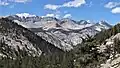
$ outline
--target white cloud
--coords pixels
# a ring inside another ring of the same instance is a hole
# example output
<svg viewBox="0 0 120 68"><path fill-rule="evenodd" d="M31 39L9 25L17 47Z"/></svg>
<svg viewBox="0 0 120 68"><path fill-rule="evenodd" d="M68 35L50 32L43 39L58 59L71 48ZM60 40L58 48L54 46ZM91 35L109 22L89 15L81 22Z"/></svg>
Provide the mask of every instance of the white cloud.
<svg viewBox="0 0 120 68"><path fill-rule="evenodd" d="M115 13L120 13L120 7L117 7L111 10L113 11L110 12L117 14Z"/></svg>
<svg viewBox="0 0 120 68"><path fill-rule="evenodd" d="M63 18L71 18L73 16L70 14L65 14Z"/></svg>
<svg viewBox="0 0 120 68"><path fill-rule="evenodd" d="M103 7L109 8L113 8L120 5L120 2L109 2Z"/></svg>
<svg viewBox="0 0 120 68"><path fill-rule="evenodd" d="M0 6L4 6L8 5L12 3L24 3L32 1L30 0L0 0Z"/></svg>
<svg viewBox="0 0 120 68"><path fill-rule="evenodd" d="M56 15L52 14L46 14L47 17L54 17Z"/></svg>
<svg viewBox="0 0 120 68"><path fill-rule="evenodd" d="M112 9L111 10L111 12L115 14L120 13L120 9L119 5L120 7L120 2L108 2L104 7Z"/></svg>
<svg viewBox="0 0 120 68"><path fill-rule="evenodd" d="M60 18L60 15L56 14L47 14L44 16L41 17L51 17Z"/></svg>
<svg viewBox="0 0 120 68"><path fill-rule="evenodd" d="M48 13L50 14L47 14L44 16L41 17L54 17L59 19L60 18L63 16L58 15L60 14ZM72 15L70 14L66 14L64 15L63 18L72 18Z"/></svg>
<svg viewBox="0 0 120 68"><path fill-rule="evenodd" d="M81 6L81 5L86 3L85 0L73 0L75 1L71 1L63 4L64 7L77 7Z"/></svg>
<svg viewBox="0 0 120 68"><path fill-rule="evenodd" d="M70 1L65 3L61 5L56 5L48 4L43 7L46 9L48 9L55 10L62 7L80 7L81 5L86 3L86 1L84 0L73 0L75 1Z"/></svg>
<svg viewBox="0 0 120 68"><path fill-rule="evenodd" d="M21 3L29 2L31 0L14 0L14 2Z"/></svg>
<svg viewBox="0 0 120 68"><path fill-rule="evenodd" d="M3 6L9 5L9 3L5 2L1 2L0 0L0 5Z"/></svg>
<svg viewBox="0 0 120 68"><path fill-rule="evenodd" d="M47 4L47 6L46 4L44 8L47 9L55 10L61 7L62 6L58 5Z"/></svg>

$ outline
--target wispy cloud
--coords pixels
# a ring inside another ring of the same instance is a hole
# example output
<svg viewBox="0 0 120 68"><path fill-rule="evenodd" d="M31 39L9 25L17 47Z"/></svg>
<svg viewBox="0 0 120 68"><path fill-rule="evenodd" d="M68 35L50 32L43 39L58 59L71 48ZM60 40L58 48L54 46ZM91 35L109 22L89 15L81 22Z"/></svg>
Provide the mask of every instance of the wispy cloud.
<svg viewBox="0 0 120 68"><path fill-rule="evenodd" d="M14 2L21 3L29 2L31 0L14 0Z"/></svg>
<svg viewBox="0 0 120 68"><path fill-rule="evenodd" d="M63 4L62 6L65 7L77 7L81 6L81 5L86 3L86 1L84 0L73 0L75 1L71 1Z"/></svg>
<svg viewBox="0 0 120 68"><path fill-rule="evenodd" d="M91 1L87 4L85 4L89 7L93 6L93 2Z"/></svg>
<svg viewBox="0 0 120 68"><path fill-rule="evenodd" d="M10 8L14 8L16 4L13 4L8 7Z"/></svg>
<svg viewBox="0 0 120 68"><path fill-rule="evenodd" d="M120 13L120 7L117 7L113 9L112 10L111 12L116 14L119 13Z"/></svg>
<svg viewBox="0 0 120 68"><path fill-rule="evenodd" d="M3 6L10 5L10 3L24 3L32 1L30 0L0 0L0 6Z"/></svg>
<svg viewBox="0 0 120 68"><path fill-rule="evenodd" d="M63 18L71 18L73 16L70 14L65 14Z"/></svg>
<svg viewBox="0 0 120 68"><path fill-rule="evenodd" d="M6 2L1 2L0 0L0 6L5 6L10 4Z"/></svg>
<svg viewBox="0 0 120 68"><path fill-rule="evenodd" d="M107 8L111 9L111 12L115 14L120 13L120 9L119 5L120 7L120 2L108 2L107 5L106 3L104 7Z"/></svg>
<svg viewBox="0 0 120 68"><path fill-rule="evenodd" d="M55 10L61 7L62 6L58 5L47 4L47 6L46 4L44 8L47 9Z"/></svg>
<svg viewBox="0 0 120 68"><path fill-rule="evenodd" d="M87 2L84 0L73 0L75 1L71 1L61 4L63 5L56 5L48 4L43 7L46 9L48 9L55 10L59 8L66 7L79 7Z"/></svg>
<svg viewBox="0 0 120 68"><path fill-rule="evenodd" d="M60 15L58 14L54 14L50 13L52 14L47 14L44 16L41 17L51 17L60 18Z"/></svg>
<svg viewBox="0 0 120 68"><path fill-rule="evenodd" d="M109 8L113 8L120 5L120 2L109 2L103 7Z"/></svg>

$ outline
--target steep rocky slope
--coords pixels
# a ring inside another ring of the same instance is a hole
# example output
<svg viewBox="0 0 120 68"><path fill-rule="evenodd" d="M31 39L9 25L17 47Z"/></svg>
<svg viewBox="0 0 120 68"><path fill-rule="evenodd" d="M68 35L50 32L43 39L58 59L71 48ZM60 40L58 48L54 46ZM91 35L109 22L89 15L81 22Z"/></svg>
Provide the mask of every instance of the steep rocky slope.
<svg viewBox="0 0 120 68"><path fill-rule="evenodd" d="M37 49L36 47L38 47L38 51L44 53L39 57L34 57L36 58L30 57L20 58L20 62L19 59L19 56L17 60L13 60L9 62L13 62L12 63L8 63L10 67L8 68L13 68L12 65L16 66L15 67L20 67L20 65L21 63L21 68L31 67L36 68L76 68L120 68L120 24L118 24L113 27L109 29L107 28L109 27L104 27L105 24L108 25L105 21L101 21L101 22L91 26L92 27L88 27L80 29L72 29L64 28L66 29L61 28L63 26L59 26L60 28L51 28L45 29L41 27L39 28L29 28L29 30L17 24L13 26L13 23L16 24L10 20L6 19L1 19L1 21L5 21L2 23L1 30L3 32L0 32L1 34L1 42L5 41L6 44L4 45L9 46L8 44L10 39L8 38L6 33L8 33L8 36L14 40L15 46L11 45L14 43L10 44L14 50L19 42L15 39L15 41L13 36L15 35L15 38L17 35L20 39L23 47L20 45L19 46L17 50L21 49L20 52L17 51L19 54L23 48L23 50L22 52L27 51L27 49L24 44L27 44L25 42L26 42L30 43L26 45L28 45L30 46L30 47L26 46L30 49L35 48L33 49ZM7 54L7 53L10 54L12 53L7 50L10 48L4 47L2 50L2 48L4 43L2 43L0 50L1 50L1 55L3 56ZM74 39L77 39L79 44L75 46L71 44L73 44L74 43L69 43L75 41L76 44L76 40ZM61 49L65 51L64 54L59 54L61 53ZM90 24L85 22L83 22L79 24ZM18 62L20 63L17 66L15 65L17 61ZM49 56L44 55L47 54L53 54ZM6 28L3 28L4 23L6 24L5 25ZM29 64L32 64L30 65L26 65L28 62L29 59ZM2 38L2 36L4 36L7 38ZM4 62L8 61L6 58ZM98 31L102 29L102 31L100 32ZM36 35L32 32L35 32L37 35ZM34 50L36 55L37 52ZM2 64L1 63L0 61L0 67ZM98 29L96 31L96 28L100 28ZM104 29L108 29L109 30L104 30ZM23 34L19 36L19 34ZM29 52L26 54L30 54ZM68 52L66 51L71 50ZM8 22L9 20L11 22ZM40 36L37 36L38 34ZM31 46L33 48L30 48ZM5 48L7 49L3 50ZM57 55L57 56L55 55L56 53ZM6 66L6 64L3 65ZM82 43L80 42L83 41ZM25 54L27 53L22 53ZM23 66L24 64L24 67L22 67ZM7 43L6 41L7 39ZM24 42L22 41L26 41ZM16 43L17 41L17 45ZM38 53L40 54L42 53ZM92 37L93 36L95 37ZM48 43L49 42L51 43ZM53 44L55 45L52 45ZM10 50L11 52L11 49Z"/></svg>
<svg viewBox="0 0 120 68"><path fill-rule="evenodd" d="M0 55L3 56L14 56L14 57L22 55L21 56L29 55L30 56L40 56L43 52L43 54L47 54L51 55L53 54L62 53L62 50L59 49L53 45L44 40L40 37L35 34L29 30L19 25L11 20L10 20L6 18L1 18L0 21Z"/></svg>
<svg viewBox="0 0 120 68"><path fill-rule="evenodd" d="M84 38L84 42L83 42L75 47L72 52L74 56L74 61L73 63L75 68L119 68L120 66L120 59L119 61L120 57L120 24L118 24L116 25L110 29L106 30L103 31L99 33L92 38L93 37L89 37L86 41Z"/></svg>
<svg viewBox="0 0 120 68"><path fill-rule="evenodd" d="M93 36L97 33L103 30L111 28L113 26L109 25L106 21L101 21L97 23L92 22L84 20L78 21L77 21L70 19L66 18L62 19L61 20L53 17L43 17L32 15L26 14L28 15L24 14L18 14L10 16L6 17L8 18L15 21L16 22L24 27L29 29L34 32L45 40L59 48L65 50L63 51L67 51L73 49L73 47L82 42L82 39L86 38L89 34L89 36Z"/></svg>
<svg viewBox="0 0 120 68"><path fill-rule="evenodd" d="M99 50L99 52L104 53L108 51L109 52L105 54L109 56L105 63L101 64L101 68L120 68L120 49L119 51L120 45L120 33L119 33L113 36L108 39L106 39L104 44L100 45Z"/></svg>

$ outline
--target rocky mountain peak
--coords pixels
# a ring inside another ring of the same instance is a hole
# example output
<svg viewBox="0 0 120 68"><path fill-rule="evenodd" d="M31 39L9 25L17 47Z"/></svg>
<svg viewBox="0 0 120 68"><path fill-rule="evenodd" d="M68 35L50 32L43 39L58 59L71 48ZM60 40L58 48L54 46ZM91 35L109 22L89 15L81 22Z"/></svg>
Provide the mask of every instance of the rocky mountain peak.
<svg viewBox="0 0 120 68"><path fill-rule="evenodd" d="M76 23L80 25L92 24L90 21L82 20L81 20Z"/></svg>

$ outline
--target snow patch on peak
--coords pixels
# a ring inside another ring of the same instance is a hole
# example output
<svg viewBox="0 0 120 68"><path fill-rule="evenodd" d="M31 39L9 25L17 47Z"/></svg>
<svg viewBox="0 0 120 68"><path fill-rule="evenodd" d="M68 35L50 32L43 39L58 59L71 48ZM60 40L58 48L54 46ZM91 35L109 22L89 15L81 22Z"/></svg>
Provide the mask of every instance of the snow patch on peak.
<svg viewBox="0 0 120 68"><path fill-rule="evenodd" d="M37 15L32 15L28 13L21 13L19 14L15 14L18 16L22 18L25 17L25 18L30 17L35 17Z"/></svg>
<svg viewBox="0 0 120 68"><path fill-rule="evenodd" d="M95 21L93 20L85 20L90 24L95 24Z"/></svg>
<svg viewBox="0 0 120 68"><path fill-rule="evenodd" d="M100 25L105 27L105 29L109 29L107 28L112 27L109 23L108 25L108 21L102 20L103 21L99 21L99 23Z"/></svg>
<svg viewBox="0 0 120 68"><path fill-rule="evenodd" d="M108 21L104 20L98 22L100 23L98 24L103 25L108 25Z"/></svg>

